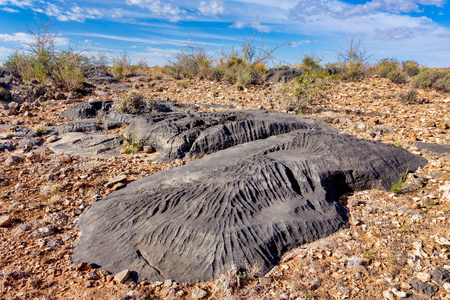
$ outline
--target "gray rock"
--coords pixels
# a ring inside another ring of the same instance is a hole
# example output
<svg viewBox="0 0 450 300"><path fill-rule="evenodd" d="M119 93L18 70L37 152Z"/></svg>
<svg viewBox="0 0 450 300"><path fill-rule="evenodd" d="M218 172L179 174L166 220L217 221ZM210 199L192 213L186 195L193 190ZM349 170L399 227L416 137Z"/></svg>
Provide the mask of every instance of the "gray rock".
<svg viewBox="0 0 450 300"><path fill-rule="evenodd" d="M122 183L126 181L127 177L128 176L122 175L118 175L120 176L117 176L108 180L105 184L106 189L107 188L110 188L117 184L118 183Z"/></svg>
<svg viewBox="0 0 450 300"><path fill-rule="evenodd" d="M106 131L107 130L113 129L119 127L123 124L130 124L136 117L136 115L130 114L121 113L117 113L111 112L103 117L103 123L105 127Z"/></svg>
<svg viewBox="0 0 450 300"><path fill-rule="evenodd" d="M419 279L415 277L413 277L409 283L412 287L415 290L426 295L430 296L434 294L437 290L437 287L433 284L424 282Z"/></svg>
<svg viewBox="0 0 450 300"><path fill-rule="evenodd" d="M48 225L50 226L47 226L41 227L31 233L30 232L29 238L33 239L46 237L54 234L54 230L52 226Z"/></svg>
<svg viewBox="0 0 450 300"><path fill-rule="evenodd" d="M86 133L91 132L95 132L102 131L101 127L97 125L98 121L97 119L81 119L83 120L78 120L57 126L56 125L55 131L59 133L60 134L71 132L82 132Z"/></svg>
<svg viewBox="0 0 450 300"><path fill-rule="evenodd" d="M437 267L431 274L431 279L435 282L442 287L443 287L445 283L450 283L450 272L446 269L441 267Z"/></svg>
<svg viewBox="0 0 450 300"><path fill-rule="evenodd" d="M34 138L38 136L33 132L33 130L32 129L24 128L19 128L21 129L16 129L14 132L14 137L19 138Z"/></svg>
<svg viewBox="0 0 450 300"><path fill-rule="evenodd" d="M16 149L15 145L13 141L6 140L8 141L0 141L0 152L4 152L3 151L7 150L11 151Z"/></svg>
<svg viewBox="0 0 450 300"><path fill-rule="evenodd" d="M275 69L269 70L269 71L266 76L266 81L277 83L282 82L284 83L292 81L295 78L301 75L304 71L300 69L290 68L285 68L283 69Z"/></svg>
<svg viewBox="0 0 450 300"><path fill-rule="evenodd" d="M76 120L80 119L93 118L104 115L109 111L112 106L113 101L95 101L91 102L87 102L78 104L68 109L61 113L59 117L62 118Z"/></svg>
<svg viewBox="0 0 450 300"><path fill-rule="evenodd" d="M90 134L73 132L62 135L60 139L53 143L49 144L49 148L56 153L64 153L81 157L102 158L120 157L120 152L122 140L121 136L118 134Z"/></svg>
<svg viewBox="0 0 450 300"><path fill-rule="evenodd" d="M83 69L83 74L87 81L96 82L106 82L110 83L117 82L117 80L112 77L107 71L99 67L91 66L93 67L87 67Z"/></svg>
<svg viewBox="0 0 450 300"><path fill-rule="evenodd" d="M23 158L19 156L15 155L11 155L5 160L5 164L8 165L12 165L17 164L23 161Z"/></svg>
<svg viewBox="0 0 450 300"><path fill-rule="evenodd" d="M124 283L125 282L130 278L130 274L131 274L130 270L126 269L121 271L114 276L114 280L120 283Z"/></svg>
<svg viewBox="0 0 450 300"><path fill-rule="evenodd" d="M199 159L180 167L164 171L131 183L125 188L114 192L94 204L81 216L78 224L82 233L73 257L74 262L92 262L114 273L127 268L137 271L139 278L144 277L152 281L171 278L181 282L193 282L213 279L234 266L247 263L260 266L260 274L265 274L277 264L284 253L306 243L319 239L348 226L349 212L338 203L339 196L349 191L369 189L379 186L390 189L391 183L398 180L398 173L406 172L407 167L412 172L426 163L425 159L399 148L336 133L327 126L320 127L313 119L305 119L306 125L316 125L317 129L305 129L236 146Z"/></svg>
<svg viewBox="0 0 450 300"><path fill-rule="evenodd" d="M19 141L17 148L23 150L27 150L27 151L35 147L36 147L40 146L41 142L39 140L31 139L23 139Z"/></svg>
<svg viewBox="0 0 450 300"><path fill-rule="evenodd" d="M19 77L18 73L14 70L8 67L3 67L5 66L1 67L0 68L0 77L8 77L17 78Z"/></svg>
<svg viewBox="0 0 450 300"><path fill-rule="evenodd" d="M198 157L250 141L267 138L274 135L283 134L298 129L325 129L332 131L332 127L319 120L304 116L265 111L249 111L236 111L190 114L181 113L149 114L135 118L125 130L124 135L130 143L140 141L143 146L151 146L156 151L161 153L155 160L159 162L165 162L177 159Z"/></svg>
<svg viewBox="0 0 450 300"><path fill-rule="evenodd" d="M191 295L192 299L201 299L205 298L208 294L206 291L197 286L193 288L193 290Z"/></svg>
<svg viewBox="0 0 450 300"><path fill-rule="evenodd" d="M429 143L421 142L415 142L414 145L416 146L419 151L428 151L436 153L444 153L442 154L450 153L450 145L440 144Z"/></svg>
<svg viewBox="0 0 450 300"><path fill-rule="evenodd" d="M170 279L166 279L165 281L164 279L164 284L162 284L166 287L168 287L172 286L173 281Z"/></svg>
<svg viewBox="0 0 450 300"><path fill-rule="evenodd" d="M12 220L12 218L8 215L3 215L5 216L0 216L0 227L10 226L9 225L11 224Z"/></svg>

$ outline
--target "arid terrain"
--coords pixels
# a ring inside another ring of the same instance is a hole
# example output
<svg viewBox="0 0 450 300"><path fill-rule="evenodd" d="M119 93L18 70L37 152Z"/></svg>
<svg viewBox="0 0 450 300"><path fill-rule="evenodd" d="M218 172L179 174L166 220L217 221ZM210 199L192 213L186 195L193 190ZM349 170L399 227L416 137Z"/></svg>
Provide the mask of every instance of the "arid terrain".
<svg viewBox="0 0 450 300"><path fill-rule="evenodd" d="M78 239L77 221L80 215L94 203L122 185L166 169L186 164L181 160L165 164L152 162L158 153L135 152L112 159L92 159L53 153L48 147L52 141L50 136L35 136L31 130L40 124L49 129L68 121L58 117L64 110L81 102L116 99L131 89L139 91L148 99L167 100L183 104L197 104L202 111L251 109L286 111L282 83L267 83L239 90L231 84L194 79L184 87L171 78L144 75L125 79L113 84L99 84L86 94L63 93L49 87L43 91L36 85L12 85L12 89L26 101L16 109L5 105L0 106L0 142L11 146L0 151L0 294L3 299L378 299L450 299L450 279L445 272L450 270L450 94L418 89L418 101L412 105L402 101L400 94L408 90L408 84L395 84L385 78L371 77L358 82L334 83L329 93L331 97L312 103L304 112L322 119L343 133L400 147L428 159L428 164L422 169L409 175L397 193L377 189L349 194L341 199L351 213L350 227L331 236L287 253L278 266L263 278L251 278L252 265L247 269L248 277L237 282L236 270L231 270L214 282L188 284L167 279L163 282L122 282L106 271L98 270L87 264L72 265L73 248ZM122 184L112 185L107 181L123 174ZM27 95L36 99L45 94L48 101L27 101ZM445 145L433 150L427 143ZM123 132L124 127L109 131Z"/></svg>

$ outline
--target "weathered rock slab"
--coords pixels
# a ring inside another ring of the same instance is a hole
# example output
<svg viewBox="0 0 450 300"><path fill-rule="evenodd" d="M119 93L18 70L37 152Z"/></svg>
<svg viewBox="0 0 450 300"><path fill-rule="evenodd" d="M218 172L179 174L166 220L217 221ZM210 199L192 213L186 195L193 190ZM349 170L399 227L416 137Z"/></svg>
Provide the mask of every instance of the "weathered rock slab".
<svg viewBox="0 0 450 300"><path fill-rule="evenodd" d="M122 140L121 136L118 134L90 134L75 132L65 134L61 135L61 139L48 145L51 150L58 153L63 153L76 156L98 158L108 158L120 156L120 152Z"/></svg>
<svg viewBox="0 0 450 300"><path fill-rule="evenodd" d="M62 118L76 120L81 119L94 118L98 116L102 116L106 114L110 109L112 107L113 101L94 101L88 102L80 103L64 111L59 117Z"/></svg>
<svg viewBox="0 0 450 300"><path fill-rule="evenodd" d="M198 157L247 142L282 134L299 129L325 129L332 132L332 127L316 119L310 117L267 111L246 110L248 111L231 111L198 113L194 114L182 113L171 113L147 114L134 118L126 129L124 135L130 142L140 141L143 146L149 146L161 153L155 160L159 162L167 162L177 159Z"/></svg>
<svg viewBox="0 0 450 300"><path fill-rule="evenodd" d="M305 119L307 129L296 130L289 133L239 145L213 154L180 167L161 172L129 184L126 188L112 193L85 212L80 219L79 226L82 233L73 257L74 263L89 262L98 265L114 273L127 269L137 272L139 278L162 281L166 277L180 282L212 280L234 266L257 265L263 275L277 264L284 253L301 245L329 235L338 230L349 226L347 210L338 203L338 197L346 192L377 187L391 188L391 183L398 180L398 174L408 170L412 172L426 163L425 159L399 148L339 134L312 120Z"/></svg>

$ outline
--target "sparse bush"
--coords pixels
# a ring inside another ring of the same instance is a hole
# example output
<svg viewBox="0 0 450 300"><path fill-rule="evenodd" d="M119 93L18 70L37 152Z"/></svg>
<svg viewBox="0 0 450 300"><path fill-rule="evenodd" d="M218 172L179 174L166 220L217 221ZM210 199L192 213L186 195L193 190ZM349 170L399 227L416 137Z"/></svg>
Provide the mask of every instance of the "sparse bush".
<svg viewBox="0 0 450 300"><path fill-rule="evenodd" d="M400 94L400 96L399 96L401 101L408 104L414 104L418 102L418 92L414 89L412 89Z"/></svg>
<svg viewBox="0 0 450 300"><path fill-rule="evenodd" d="M129 57L127 53L128 52L124 50L119 56L113 59L112 74L114 78L119 79L129 76L130 76L134 75L135 67L131 66L131 62Z"/></svg>
<svg viewBox="0 0 450 300"><path fill-rule="evenodd" d="M315 55L304 55L302 62L299 66L301 68L305 70L320 69L318 68L321 68L320 62L321 64L321 59L319 58Z"/></svg>
<svg viewBox="0 0 450 300"><path fill-rule="evenodd" d="M128 139L124 139L124 142L122 146L121 153L129 154L137 152L142 150L143 144L143 140L141 139L138 141L137 141L133 138L130 142Z"/></svg>
<svg viewBox="0 0 450 300"><path fill-rule="evenodd" d="M435 89L438 91L446 92L450 92L450 73L445 70L441 70L433 68L423 70L418 74L412 78L412 85L417 88L430 89Z"/></svg>
<svg viewBox="0 0 450 300"><path fill-rule="evenodd" d="M27 29L32 37L33 41L28 45L29 49L27 52L18 50L11 54L5 63L5 65L17 71L23 80L28 81L35 79L44 85L48 80L67 91L71 91L77 89L84 81L81 71L83 64L87 63L88 59L82 55L70 49L65 51L56 51L54 47L54 43L58 32L51 30L53 24L49 23L45 23L39 20L33 29Z"/></svg>
<svg viewBox="0 0 450 300"><path fill-rule="evenodd" d="M47 128L45 126L41 125L37 125L33 128L33 132L37 135L40 136L44 135L47 131Z"/></svg>
<svg viewBox="0 0 450 300"><path fill-rule="evenodd" d="M407 76L412 77L420 73L420 67L418 63L416 61L412 60L402 61L402 67L403 71Z"/></svg>
<svg viewBox="0 0 450 300"><path fill-rule="evenodd" d="M409 172L409 166L404 174L399 174L399 178L398 181L392 183L391 191L394 193L400 193L403 188L405 181L406 183L407 176Z"/></svg>
<svg viewBox="0 0 450 300"><path fill-rule="evenodd" d="M288 97L285 101L289 106L291 108L294 102L297 106L299 113L303 113L305 106L314 102L320 99L327 98L328 94L327 92L333 82L337 81L338 77L335 75L331 75L326 71L305 71L304 73L293 80L291 90L292 98Z"/></svg>
<svg viewBox="0 0 450 300"><path fill-rule="evenodd" d="M186 79L178 81L177 80L177 85L186 89L187 88L190 86L190 81Z"/></svg>
<svg viewBox="0 0 450 300"><path fill-rule="evenodd" d="M84 82L84 78L82 70L82 67L89 63L87 58L71 50L66 51L61 51L55 54L52 64L52 72L50 73L50 77L53 83L61 87L67 91L73 91L81 88Z"/></svg>
<svg viewBox="0 0 450 300"><path fill-rule="evenodd" d="M0 102L7 100L10 96L9 92L4 88L2 87L0 87Z"/></svg>
<svg viewBox="0 0 450 300"><path fill-rule="evenodd" d="M131 91L122 97L114 101L112 111L116 112L125 113L135 114L153 112L158 110L158 104L156 101L152 101L146 100L144 96L139 93L135 91Z"/></svg>
<svg viewBox="0 0 450 300"><path fill-rule="evenodd" d="M107 53L105 52L100 52L102 53L98 53L93 57L92 57L91 61L93 65L101 68L105 70L107 69L107 66L109 62L107 57Z"/></svg>
<svg viewBox="0 0 450 300"><path fill-rule="evenodd" d="M360 40L355 42L352 38L348 47L343 49L338 55L338 59L340 68L340 75L342 80L349 81L358 81L366 75L367 71L367 60L371 57L363 46Z"/></svg>
<svg viewBox="0 0 450 300"><path fill-rule="evenodd" d="M191 78L196 77L203 78L207 77L212 66L212 62L211 55L207 50L206 46L201 45L192 43L188 43L184 48L177 52L174 56L174 61L170 61L169 70L174 76L179 77Z"/></svg>
<svg viewBox="0 0 450 300"><path fill-rule="evenodd" d="M399 63L397 60L391 58L391 59L386 58L382 60L378 62L378 63L374 68L375 73L381 77L390 79L392 82L400 84L406 82L406 79L400 68Z"/></svg>

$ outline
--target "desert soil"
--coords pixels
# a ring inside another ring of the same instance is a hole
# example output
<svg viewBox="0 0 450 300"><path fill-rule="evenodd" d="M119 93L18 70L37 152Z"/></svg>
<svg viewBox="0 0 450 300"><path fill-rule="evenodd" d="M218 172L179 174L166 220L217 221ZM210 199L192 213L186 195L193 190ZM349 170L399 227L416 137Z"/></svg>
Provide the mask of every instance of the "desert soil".
<svg viewBox="0 0 450 300"><path fill-rule="evenodd" d="M94 203L112 191L112 187L104 184L114 176L125 175L127 183L166 169L183 165L186 160L163 164L151 162L157 154L140 152L122 155L113 159L90 159L52 153L46 137L34 137L43 145L34 149L21 149L0 151L0 297L7 299L316 299L450 299L450 277L447 284L436 279L436 270L450 270L450 153L437 153L419 149L415 142L423 142L450 145L450 95L419 89L419 104L405 104L399 96L409 88L406 84L398 85L381 78L369 78L357 83L337 83L332 86L329 98L311 104L305 112L323 119L343 133L398 146L426 158L429 162L423 169L409 175L400 193L377 190L362 191L347 195L340 200L351 212L351 227L326 238L294 250L286 254L278 266L263 278L251 278L251 270L258 266L248 266L248 277L237 284L237 275L231 270L214 282L188 284L167 279L163 282L118 282L111 273L94 269L89 264L73 265L71 259L79 234L76 223L80 215ZM166 100L199 105L202 110L230 110L226 107L201 105L206 104L232 105L236 109L259 109L285 111L286 103L283 99L283 85L269 83L240 90L229 84L192 79L189 87L183 88L173 79L143 76L120 81L119 85L138 90L150 99ZM13 115L0 105L0 141L10 140L16 144L20 139L14 134L22 129L44 124L48 128L68 121L57 118L62 111L82 101L109 100L119 97L127 91L105 83L84 96L67 95L61 100L49 100L38 106L25 107ZM23 85L14 89L33 89L32 86ZM119 133L124 128L112 130Z"/></svg>

